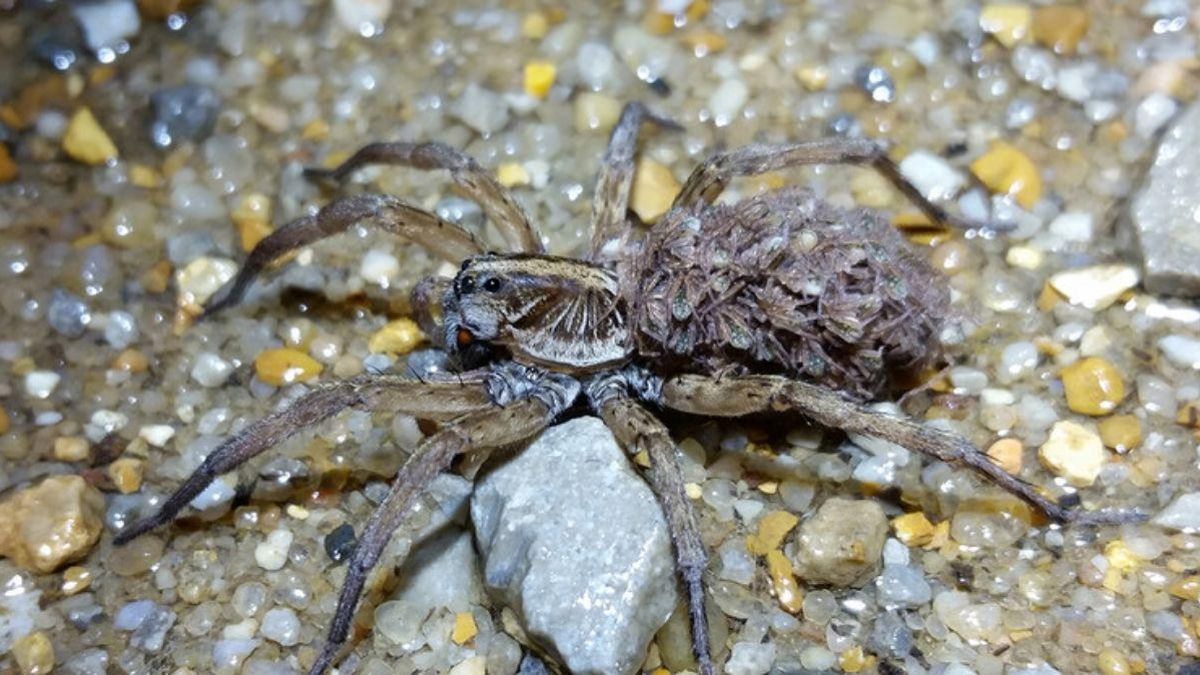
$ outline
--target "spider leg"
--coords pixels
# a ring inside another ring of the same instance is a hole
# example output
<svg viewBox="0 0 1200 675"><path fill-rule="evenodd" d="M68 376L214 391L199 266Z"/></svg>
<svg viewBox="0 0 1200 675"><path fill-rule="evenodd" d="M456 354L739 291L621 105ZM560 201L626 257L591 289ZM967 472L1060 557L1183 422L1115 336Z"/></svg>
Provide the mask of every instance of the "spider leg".
<svg viewBox="0 0 1200 675"><path fill-rule="evenodd" d="M676 122L653 114L641 102L630 102L625 105L618 121L611 133L593 198L591 222L592 237L586 259L596 261L608 239L621 230L625 223L635 166L634 161L639 130L644 122L651 121L661 127L675 130L681 128Z"/></svg>
<svg viewBox="0 0 1200 675"><path fill-rule="evenodd" d="M706 160L693 171L673 203L673 207L692 205L700 202L713 203L733 177L755 175L796 166L822 164L847 164L869 166L875 169L935 223L963 230L985 227L996 229L994 225L970 222L953 215L930 201L910 182L902 175L897 165L889 157L885 146L872 140L836 137L813 141L779 145L753 144L715 155Z"/></svg>
<svg viewBox="0 0 1200 675"><path fill-rule="evenodd" d="M386 409L432 419L446 419L491 406L492 402L483 381L467 386L454 382L419 383L393 376L366 376L324 386L301 397L287 408L256 421L224 442L205 458L201 465L169 496L156 513L130 525L115 536L115 544L122 545L147 532L171 521L199 494L218 477L301 431L320 423L347 408Z"/></svg>
<svg viewBox="0 0 1200 675"><path fill-rule="evenodd" d="M345 231L359 222L367 221L378 225L387 231L410 240L451 262L458 262L465 258L482 253L483 248L473 235L453 224L394 197L372 194L361 194L337 200L324 207L314 216L305 216L286 223L258 243L250 253L234 280L215 296L205 309L206 316L238 303L253 280L274 260L286 253Z"/></svg>
<svg viewBox="0 0 1200 675"><path fill-rule="evenodd" d="M690 501L685 491L683 476L675 455L675 446L666 428L645 408L626 395L618 394L610 397L600 405L598 411L606 424L631 455L645 450L650 460L649 481L665 513L676 556L676 569L686 591L692 630L693 648L701 675L713 675L702 577L707 563L707 556L700 536L698 523Z"/></svg>
<svg viewBox="0 0 1200 675"><path fill-rule="evenodd" d="M468 415L446 427L423 442L400 470L389 493L367 523L352 556L325 644L309 671L309 675L322 675L330 666L347 638L354 614L368 576L386 547L394 530L403 522L413 502L423 491L431 480L449 467L454 457L465 452L509 446L528 439L550 423L556 412L542 400L529 398L511 404Z"/></svg>
<svg viewBox="0 0 1200 675"><path fill-rule="evenodd" d="M1046 497L1032 486L1006 472L960 435L926 426L907 418L889 416L844 398L835 391L778 376L756 376L717 378L685 374L666 381L663 386L662 399L664 405L686 412L703 415L729 417L774 410L795 410L826 426L883 439L948 463L967 466L988 480L1046 514L1051 520L1061 523L1092 524L1115 524L1143 520L1145 515L1135 511L1104 511L1086 512L1069 509Z"/></svg>
<svg viewBox="0 0 1200 675"><path fill-rule="evenodd" d="M540 236L510 192L473 158L450 146L439 142L411 143L399 142L366 144L340 165L332 169L308 168L305 172L309 178L340 181L361 167L373 164L401 165L424 170L447 169L454 182L478 203L514 250L527 253L545 253Z"/></svg>

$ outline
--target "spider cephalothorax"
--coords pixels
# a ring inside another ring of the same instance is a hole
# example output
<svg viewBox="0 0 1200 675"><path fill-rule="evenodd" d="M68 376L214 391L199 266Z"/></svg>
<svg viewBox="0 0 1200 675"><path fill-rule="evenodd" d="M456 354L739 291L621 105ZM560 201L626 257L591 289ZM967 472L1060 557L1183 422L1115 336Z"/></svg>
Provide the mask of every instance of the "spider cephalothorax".
<svg viewBox="0 0 1200 675"><path fill-rule="evenodd" d="M279 228L256 246L232 283L209 305L208 314L237 303L252 280L278 256L368 221L462 265L453 280L430 277L413 289L413 306L422 325L458 368L451 376L414 379L391 375L369 375L325 385L229 438L151 516L119 532L119 544L171 520L214 479L288 437L349 408L397 411L443 424L406 461L387 496L364 528L352 557L326 643L311 667L312 675L325 672L345 640L368 574L421 491L459 455L522 444L570 410L589 409L600 416L630 453L646 453L651 465L646 475L665 513L689 607L695 655L702 675L713 673L706 623L703 576L707 559L669 432L649 410L662 407L700 415L728 417L785 410L797 410L823 425L890 441L943 461L968 467L1059 521L1094 523L1127 520L1137 515L1072 512L1003 470L959 435L875 411L862 404L882 392L894 372L928 365L938 352L937 338L946 313L947 291L939 277L878 215L834 208L803 189L786 189L729 205L713 204L729 179L808 163L866 164L879 171L935 221L963 226L926 199L902 177L881 146L866 140L836 139L779 146L752 145L710 158L693 172L670 209L636 247L624 233L637 133L644 120L670 126L637 103L627 105L612 135L596 190L590 247L584 259L545 256L535 230L513 198L476 161L441 143L383 143L366 146L335 170L314 175L338 180L366 163L388 163L448 171L462 190L477 201L517 254L488 254L471 233L392 196L369 194L346 197Z"/></svg>

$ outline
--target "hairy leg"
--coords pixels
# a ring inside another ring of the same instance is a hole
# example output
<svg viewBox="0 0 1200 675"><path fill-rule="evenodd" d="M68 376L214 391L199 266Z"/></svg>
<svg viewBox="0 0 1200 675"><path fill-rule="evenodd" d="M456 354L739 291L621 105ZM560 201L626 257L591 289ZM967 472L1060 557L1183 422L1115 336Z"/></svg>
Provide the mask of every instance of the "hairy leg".
<svg viewBox="0 0 1200 675"><path fill-rule="evenodd" d="M692 630L693 648L701 675L713 675L702 577L707 563L707 557L700 535L696 517L684 488L683 476L675 456L675 446L666 427L642 406L626 395L613 395L599 406L599 412L607 425L630 454L645 451L650 459L649 481L665 513L676 553L676 568L686 592Z"/></svg>
<svg viewBox="0 0 1200 675"><path fill-rule="evenodd" d="M910 419L886 415L844 398L832 390L776 376L756 376L716 378L686 374L667 381L663 384L662 402L671 408L701 415L731 417L765 411L796 410L825 426L883 439L948 463L966 466L1046 514L1050 519L1062 523L1101 524L1131 522L1143 519L1143 514L1127 511L1107 511L1085 512L1068 509L1041 494L1037 489L1002 469L960 435L926 426Z"/></svg>
<svg viewBox="0 0 1200 675"><path fill-rule="evenodd" d="M954 216L930 201L900 173L899 167L888 157L885 146L872 140L843 138L838 137L783 145L749 145L710 157L693 171L674 202L673 207L691 205L701 201L711 203L717 198L731 179L738 176L754 175L796 166L823 164L848 164L870 166L882 175L935 223L965 230L984 226Z"/></svg>
<svg viewBox="0 0 1200 675"><path fill-rule="evenodd" d="M537 398L529 398L504 407L471 414L449 425L423 442L400 470L389 493L367 523L352 556L325 644L309 671L309 675L321 675L333 662L342 644L346 641L355 611L367 579L395 530L407 516L413 502L424 490L432 479L448 468L454 457L465 452L497 448L512 445L530 438L552 421L556 411Z"/></svg>
<svg viewBox="0 0 1200 675"><path fill-rule="evenodd" d="M492 400L483 381L465 384L454 381L421 383L393 376L365 376L324 386L300 398L287 408L256 421L217 447L203 462L167 499L155 514L132 524L116 535L114 542L120 545L173 520L189 503L218 477L301 431L321 423L341 411L353 407L375 410L385 409L432 419L446 419L492 406Z"/></svg>
<svg viewBox="0 0 1200 675"><path fill-rule="evenodd" d="M470 233L432 214L393 197L371 194L363 194L337 200L324 207L314 216L301 217L282 226L258 243L250 253L234 280L217 294L205 309L206 316L238 303L251 283L270 263L284 254L323 239L343 232L358 223L366 221L412 241L451 262L459 262L464 258L482 253L484 248Z"/></svg>
<svg viewBox="0 0 1200 675"><path fill-rule="evenodd" d="M305 174L313 178L340 181L361 167L376 164L401 165L424 170L448 169L453 181L478 203L515 252L544 253L539 234L510 192L473 158L450 146L439 142L412 143L398 142L383 142L365 145L339 166L329 170L309 168Z"/></svg>
<svg viewBox="0 0 1200 675"><path fill-rule="evenodd" d="M599 259L602 249L609 239L622 230L625 223L634 171L634 160L639 130L644 122L651 121L663 128L680 129L679 125L673 121L653 115L641 102L631 102L626 104L616 125L611 133L594 194L591 221L592 237L586 259L594 261Z"/></svg>

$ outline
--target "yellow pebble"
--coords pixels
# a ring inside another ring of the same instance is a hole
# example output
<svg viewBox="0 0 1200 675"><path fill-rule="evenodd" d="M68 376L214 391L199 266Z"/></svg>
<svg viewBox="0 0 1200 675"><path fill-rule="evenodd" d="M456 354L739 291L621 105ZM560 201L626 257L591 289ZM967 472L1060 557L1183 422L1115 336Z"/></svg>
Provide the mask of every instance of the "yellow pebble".
<svg viewBox="0 0 1200 675"><path fill-rule="evenodd" d="M860 171L854 173L850 181L850 188L856 202L861 205L871 208L882 209L890 204L894 193L890 183L879 173L875 171Z"/></svg>
<svg viewBox="0 0 1200 675"><path fill-rule="evenodd" d="M643 222L650 224L655 222L669 209L681 187L669 168L651 159L643 157L638 162L635 172L630 201L631 207Z"/></svg>
<svg viewBox="0 0 1200 675"><path fill-rule="evenodd" d="M1125 397L1125 387L1122 377L1115 367L1107 360L1099 357L1090 357L1079 360L1060 371L1068 407L1075 412L1093 416L1111 414Z"/></svg>
<svg viewBox="0 0 1200 675"><path fill-rule="evenodd" d="M1122 572L1130 572L1135 570L1140 566L1141 562L1122 540L1115 540L1110 542L1105 546L1104 555L1111 567Z"/></svg>
<svg viewBox="0 0 1200 675"><path fill-rule="evenodd" d="M1034 13L1028 5L1016 4L992 4L984 6L980 14L979 23L981 29L992 36L1005 47L1011 48L1029 37Z"/></svg>
<svg viewBox="0 0 1200 675"><path fill-rule="evenodd" d="M803 599L803 594L796 581L791 563L781 551L777 549L769 551L766 555L766 561L776 597L785 610L794 614L801 610Z"/></svg>
<svg viewBox="0 0 1200 675"><path fill-rule="evenodd" d="M1101 650L1098 655L1098 663L1099 671L1104 675L1130 675L1133 671L1127 659L1119 650L1109 647Z"/></svg>
<svg viewBox="0 0 1200 675"><path fill-rule="evenodd" d="M650 468L651 462L647 451L641 451L636 453L633 459L638 466L645 468Z"/></svg>
<svg viewBox="0 0 1200 675"><path fill-rule="evenodd" d="M6 410L0 405L0 434L5 434L10 430L11 424L10 418Z"/></svg>
<svg viewBox="0 0 1200 675"><path fill-rule="evenodd" d="M1084 8L1071 5L1051 5L1037 8L1033 12L1032 35L1035 41L1063 55L1073 55L1089 27L1089 14Z"/></svg>
<svg viewBox="0 0 1200 675"><path fill-rule="evenodd" d="M995 141L987 152L975 160L971 165L971 171L993 192L1011 195L1024 209L1030 209L1041 197L1043 187L1040 175L1032 160L1015 146L1003 141Z"/></svg>
<svg viewBox="0 0 1200 675"><path fill-rule="evenodd" d="M794 515L785 511L773 511L764 515L759 521L756 533L747 537L747 547L750 552L756 555L764 555L778 548L789 531L798 523L799 519Z"/></svg>
<svg viewBox="0 0 1200 675"><path fill-rule="evenodd" d="M1167 589L1171 595L1187 600L1195 601L1200 600L1200 576L1189 576L1177 580L1169 585Z"/></svg>
<svg viewBox="0 0 1200 675"><path fill-rule="evenodd" d="M935 532L934 527L923 512L908 513L894 518L891 523L898 539L909 547L922 546L931 542Z"/></svg>
<svg viewBox="0 0 1200 675"><path fill-rule="evenodd" d="M455 621L451 637L454 642L459 645L465 644L477 635L478 631L477 625L471 612L458 612L455 617Z"/></svg>
<svg viewBox="0 0 1200 675"><path fill-rule="evenodd" d="M271 205L270 200L267 196L260 193L250 193L243 196L234 210L231 214L231 218L238 229L242 250L248 252L272 231L274 227L270 224L271 214Z"/></svg>
<svg viewBox="0 0 1200 675"><path fill-rule="evenodd" d="M1178 410L1175 420L1178 424L1195 429L1200 429L1200 401L1194 400L1186 403Z"/></svg>
<svg viewBox="0 0 1200 675"><path fill-rule="evenodd" d="M668 669L660 667L652 671L650 675L672 675Z"/></svg>
<svg viewBox="0 0 1200 675"><path fill-rule="evenodd" d="M524 88L529 95L539 98L544 98L554 83L556 75L556 68L553 63L546 61L531 61L524 66Z"/></svg>
<svg viewBox="0 0 1200 675"><path fill-rule="evenodd" d="M548 31L549 27L549 22L545 14L541 12L532 12L523 17L521 29L523 36L529 39L540 39L544 37Z"/></svg>
<svg viewBox="0 0 1200 675"><path fill-rule="evenodd" d="M307 520L311 515L309 510L302 506L297 504L289 504L285 509L285 513L290 517L300 520Z"/></svg>
<svg viewBox="0 0 1200 675"><path fill-rule="evenodd" d="M11 182L16 179L18 172L18 168L11 156L6 145L0 144L0 184Z"/></svg>
<svg viewBox="0 0 1200 675"><path fill-rule="evenodd" d="M816 91L823 90L828 82L829 76L829 69L824 65L815 64L811 65L804 65L796 67L793 73L803 86L810 91Z"/></svg>
<svg viewBox="0 0 1200 675"><path fill-rule="evenodd" d="M141 164L134 164L130 166L129 174L130 182L137 187L147 189L151 189L161 187L163 183L163 177L161 173L152 167Z"/></svg>
<svg viewBox="0 0 1200 675"><path fill-rule="evenodd" d="M687 483L685 486L685 492L690 499L696 500L701 498L703 493L702 488L698 483Z"/></svg>
<svg viewBox="0 0 1200 675"><path fill-rule="evenodd" d="M138 350L130 348L121 352L112 362L111 367L113 370L126 371L133 373L138 373L145 372L148 367L148 359Z"/></svg>
<svg viewBox="0 0 1200 675"><path fill-rule="evenodd" d="M857 673L862 671L866 664L866 657L861 646L856 646L842 652L839 659L839 665L844 672L851 673Z"/></svg>
<svg viewBox="0 0 1200 675"><path fill-rule="evenodd" d="M83 461L87 459L89 455L89 444L85 438L78 436L64 436L55 439L53 445L53 455L56 460L66 462L74 462Z"/></svg>
<svg viewBox="0 0 1200 675"><path fill-rule="evenodd" d="M608 132L615 124L619 118L621 110L621 104L617 99L600 93L588 92L581 92L574 97L574 125L576 130L582 132L589 131Z"/></svg>
<svg viewBox="0 0 1200 675"><path fill-rule="evenodd" d="M777 493L779 486L779 481L770 480L768 481L764 481L758 484L757 489L764 494L773 495Z"/></svg>
<svg viewBox="0 0 1200 675"><path fill-rule="evenodd" d="M514 162L507 162L498 166L496 173L497 181L506 187L526 186L530 184L531 180L526 170L521 163Z"/></svg>
<svg viewBox="0 0 1200 675"><path fill-rule="evenodd" d="M314 140L319 141L327 138L331 130L329 124L322 119L317 118L306 123L301 132L301 138L304 140Z"/></svg>
<svg viewBox="0 0 1200 675"><path fill-rule="evenodd" d="M402 318L387 323L378 331L371 336L368 342L368 348L371 353L384 353L394 356L406 355L414 349L424 340L425 336L417 324L412 319Z"/></svg>
<svg viewBox="0 0 1200 675"><path fill-rule="evenodd" d="M62 592L67 595L72 595L81 592L89 587L92 579L92 573L87 569L80 566L72 566L63 571L63 581L61 587Z"/></svg>
<svg viewBox="0 0 1200 675"><path fill-rule="evenodd" d="M987 454L994 462L1011 475L1019 475L1021 471L1023 462L1023 445L1020 440L1013 438L1003 438L992 444L987 450Z"/></svg>
<svg viewBox="0 0 1200 675"><path fill-rule="evenodd" d="M88 108L82 106L72 116L62 140L62 145L67 154L78 161L91 165L103 165L109 160L119 157L117 148Z"/></svg>
<svg viewBox="0 0 1200 675"><path fill-rule="evenodd" d="M255 367L257 378L270 385L277 386L307 381L319 375L323 368L322 364L306 354L295 349L285 348L265 350L255 358Z"/></svg>
<svg viewBox="0 0 1200 675"><path fill-rule="evenodd" d="M12 644L11 650L22 675L40 675L52 672L55 664L55 653L51 642L45 632L36 631L19 638Z"/></svg>
<svg viewBox="0 0 1200 675"><path fill-rule="evenodd" d="M706 28L697 28L684 35L682 40L692 51L697 56L701 56L722 51L727 45L727 39L721 34Z"/></svg>
<svg viewBox="0 0 1200 675"><path fill-rule="evenodd" d="M1140 420L1132 415L1115 415L1104 419L1098 423L1098 430L1102 441L1105 446L1120 453L1124 453L1134 449L1140 445L1142 438L1142 432Z"/></svg>
<svg viewBox="0 0 1200 675"><path fill-rule="evenodd" d="M110 464L107 472L109 477L117 488L122 494L130 494L135 492L141 487L144 471L144 462L138 459L130 458L120 458Z"/></svg>

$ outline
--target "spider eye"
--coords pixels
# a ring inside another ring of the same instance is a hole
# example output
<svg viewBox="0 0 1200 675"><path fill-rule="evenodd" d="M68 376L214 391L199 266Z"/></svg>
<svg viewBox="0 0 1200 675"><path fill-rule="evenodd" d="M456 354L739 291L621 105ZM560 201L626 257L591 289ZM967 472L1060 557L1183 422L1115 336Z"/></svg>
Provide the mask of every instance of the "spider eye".
<svg viewBox="0 0 1200 675"><path fill-rule="evenodd" d="M502 285L501 280L497 277L490 277L484 281L483 286L484 290L488 292L494 293L499 291Z"/></svg>
<svg viewBox="0 0 1200 675"><path fill-rule="evenodd" d="M475 285L475 281L473 277L465 276L459 280L459 289L461 293L465 294L473 292Z"/></svg>

